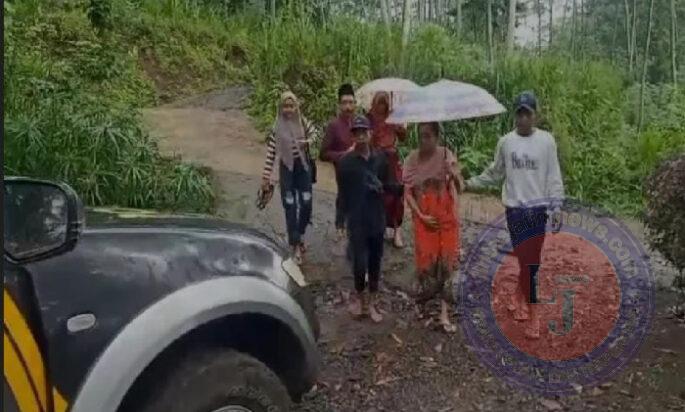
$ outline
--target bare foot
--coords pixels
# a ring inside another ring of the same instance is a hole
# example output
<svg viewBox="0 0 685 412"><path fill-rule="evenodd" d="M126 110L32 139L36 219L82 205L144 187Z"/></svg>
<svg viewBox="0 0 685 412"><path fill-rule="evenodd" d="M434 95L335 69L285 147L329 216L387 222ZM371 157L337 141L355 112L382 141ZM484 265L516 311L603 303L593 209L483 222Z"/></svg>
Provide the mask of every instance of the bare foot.
<svg viewBox="0 0 685 412"><path fill-rule="evenodd" d="M443 329L446 333L455 333L457 328L455 327L457 326L448 321L446 322L440 321L442 322L440 322Z"/></svg>
<svg viewBox="0 0 685 412"><path fill-rule="evenodd" d="M293 251L294 259L294 260L297 265L301 265L303 262L303 255L302 250L300 246L295 246Z"/></svg>
<svg viewBox="0 0 685 412"><path fill-rule="evenodd" d="M348 309L349 313L355 318L359 318L363 315L362 301L359 293L358 293L350 297L350 303Z"/></svg>
<svg viewBox="0 0 685 412"><path fill-rule="evenodd" d="M401 249L405 247L402 237L402 232L400 228L395 229L395 230L393 243L396 248Z"/></svg>
<svg viewBox="0 0 685 412"><path fill-rule="evenodd" d="M369 304L369 313L370 317L374 323L378 323L382 322L383 318L383 315L381 314L376 306L377 302L376 296L372 296L371 301Z"/></svg>
<svg viewBox="0 0 685 412"><path fill-rule="evenodd" d="M452 333L456 332L456 326L451 323L449 313L449 305L446 301L442 300L441 303L440 324L443 328L446 333Z"/></svg>

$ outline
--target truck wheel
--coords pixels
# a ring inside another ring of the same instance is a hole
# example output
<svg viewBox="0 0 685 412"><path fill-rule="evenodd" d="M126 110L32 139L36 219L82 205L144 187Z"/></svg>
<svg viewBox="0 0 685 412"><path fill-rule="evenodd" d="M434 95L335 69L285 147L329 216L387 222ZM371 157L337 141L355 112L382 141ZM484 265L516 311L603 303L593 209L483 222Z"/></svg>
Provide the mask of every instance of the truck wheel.
<svg viewBox="0 0 685 412"><path fill-rule="evenodd" d="M286 389L276 374L260 361L246 354L231 349L204 350L202 354L188 355L170 376L160 376L159 384L164 385L142 409L143 412L287 412L290 402Z"/></svg>

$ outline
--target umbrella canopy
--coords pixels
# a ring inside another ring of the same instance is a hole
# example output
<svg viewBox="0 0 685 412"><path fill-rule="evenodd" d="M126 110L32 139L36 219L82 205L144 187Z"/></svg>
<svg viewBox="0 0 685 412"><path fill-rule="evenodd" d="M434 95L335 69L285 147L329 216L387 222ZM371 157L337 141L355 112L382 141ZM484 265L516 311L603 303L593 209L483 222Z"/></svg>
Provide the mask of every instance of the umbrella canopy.
<svg viewBox="0 0 685 412"><path fill-rule="evenodd" d="M414 90L421 90L420 86L410 80L399 78L380 78L367 83L356 91L356 96L359 103L365 110L369 110L374 96L377 92L382 91L388 92L391 96L391 108L405 101L405 93Z"/></svg>
<svg viewBox="0 0 685 412"><path fill-rule="evenodd" d="M438 121L449 121L490 116L502 113L506 110L492 95L482 88L471 84L448 80L441 80L422 88L406 93L404 101L396 106L386 122L395 124L418 123Z"/></svg>

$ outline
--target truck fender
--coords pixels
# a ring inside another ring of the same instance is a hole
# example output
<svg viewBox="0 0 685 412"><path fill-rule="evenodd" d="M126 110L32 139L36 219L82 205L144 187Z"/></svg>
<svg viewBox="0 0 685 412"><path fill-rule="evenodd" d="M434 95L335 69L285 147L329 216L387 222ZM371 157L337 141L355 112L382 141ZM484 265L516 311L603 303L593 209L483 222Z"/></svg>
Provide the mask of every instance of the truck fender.
<svg viewBox="0 0 685 412"><path fill-rule="evenodd" d="M314 374L319 367L320 361L313 335L304 312L286 291L263 279L245 276L235 276L211 279L190 285L171 293L145 309L123 328L105 349L89 372L73 404L71 412L116 412L125 395L145 368L162 352L176 340L197 327L217 319L236 314L255 313L270 316L289 326L300 342L306 357L306 368Z"/></svg>

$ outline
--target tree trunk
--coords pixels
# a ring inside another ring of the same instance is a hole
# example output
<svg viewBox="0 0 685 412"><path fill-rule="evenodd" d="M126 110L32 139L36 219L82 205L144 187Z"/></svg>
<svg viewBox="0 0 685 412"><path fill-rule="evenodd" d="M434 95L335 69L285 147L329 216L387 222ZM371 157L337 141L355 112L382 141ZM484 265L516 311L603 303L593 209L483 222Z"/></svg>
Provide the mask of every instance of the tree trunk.
<svg viewBox="0 0 685 412"><path fill-rule="evenodd" d="M493 31L493 25L492 12L493 0L487 0L487 43L488 57L489 63L492 69L494 66L494 54Z"/></svg>
<svg viewBox="0 0 685 412"><path fill-rule="evenodd" d="M585 0L580 0L580 32L581 36L579 44L581 53L581 59L584 59L585 49L586 35L585 4Z"/></svg>
<svg viewBox="0 0 685 412"><path fill-rule="evenodd" d="M677 21L676 4L676 0L671 0L670 4L671 8L671 41L670 39L671 47L671 63L672 79L674 86L677 86L678 77L677 72L677 59L676 55L677 31Z"/></svg>
<svg viewBox="0 0 685 412"><path fill-rule="evenodd" d="M462 1L464 0L456 0L456 18L457 36L461 36L463 28L462 23L463 23L462 16Z"/></svg>
<svg viewBox="0 0 685 412"><path fill-rule="evenodd" d="M576 47L577 15L577 0L573 0L572 19L572 23L571 46L571 55L573 60L575 60Z"/></svg>
<svg viewBox="0 0 685 412"><path fill-rule="evenodd" d="M276 16L276 0L270 0L270 12L271 18L275 20Z"/></svg>
<svg viewBox="0 0 685 412"><path fill-rule="evenodd" d="M385 24L388 29L389 32L391 23L389 6L388 1L390 0L380 0L381 15Z"/></svg>
<svg viewBox="0 0 685 412"><path fill-rule="evenodd" d="M410 33L411 23L412 0L403 0L403 5L402 28L402 44L401 57L403 68L407 69L406 68L406 50L408 43Z"/></svg>
<svg viewBox="0 0 685 412"><path fill-rule="evenodd" d="M629 72L632 77L632 68L631 66L633 58L632 26L632 22L630 10L628 0L624 0L625 19L627 47L626 51L628 56Z"/></svg>
<svg viewBox="0 0 685 412"><path fill-rule="evenodd" d="M620 30L621 21L620 10L621 7L619 3L615 3L615 14L614 27L612 31L612 36L609 59L614 65L616 61L615 56L615 52L618 48L617 43L617 38L619 34Z"/></svg>
<svg viewBox="0 0 685 412"><path fill-rule="evenodd" d="M538 19L537 36L537 42L538 56L541 56L542 52L542 4L541 0L536 0L536 10Z"/></svg>
<svg viewBox="0 0 685 412"><path fill-rule="evenodd" d="M507 53L511 53L513 50L515 39L515 32L516 12L517 0L509 0L508 19L507 31L506 40L506 49Z"/></svg>
<svg viewBox="0 0 685 412"><path fill-rule="evenodd" d="M549 33L548 44L548 48L551 49L553 40L554 25L553 22L554 16L553 12L554 4L554 0L549 0Z"/></svg>
<svg viewBox="0 0 685 412"><path fill-rule="evenodd" d="M640 133L642 129L644 120L644 95L646 87L646 82L649 59L649 54L651 39L652 24L654 4L654 0L650 0L650 6L649 10L647 31L643 59L642 77L641 81L640 96L640 104L638 126L638 133Z"/></svg>
<svg viewBox="0 0 685 412"><path fill-rule="evenodd" d="M637 34L637 0L633 0L633 10L631 32L631 40L632 58L629 64L629 73L631 74L631 78L634 72L635 66L637 63L637 40L636 42Z"/></svg>

